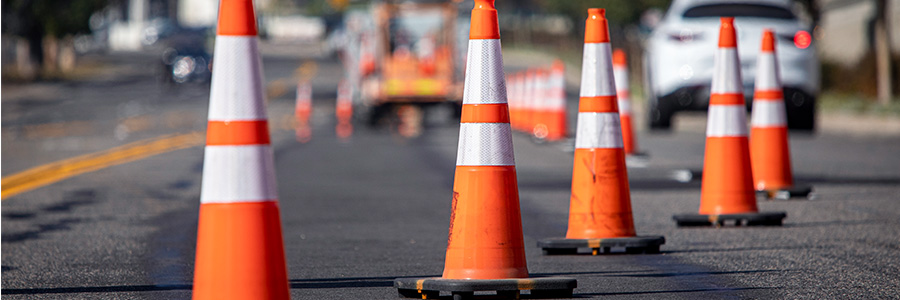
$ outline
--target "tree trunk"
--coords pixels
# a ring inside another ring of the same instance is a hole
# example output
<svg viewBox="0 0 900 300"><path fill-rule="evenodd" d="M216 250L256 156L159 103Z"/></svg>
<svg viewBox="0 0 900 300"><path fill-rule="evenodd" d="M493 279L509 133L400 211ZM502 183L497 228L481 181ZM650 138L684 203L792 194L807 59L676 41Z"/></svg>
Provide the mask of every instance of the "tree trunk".
<svg viewBox="0 0 900 300"><path fill-rule="evenodd" d="M44 54L43 59L43 63L42 65L44 74L50 76L55 75L58 71L58 61L59 47L58 38L51 35L46 35L43 40L43 50Z"/></svg>
<svg viewBox="0 0 900 300"><path fill-rule="evenodd" d="M30 43L27 39L19 38L16 41L16 64L17 70L19 77L25 80L31 80L35 78L36 74L36 66L32 58L31 52Z"/></svg>
<svg viewBox="0 0 900 300"><path fill-rule="evenodd" d="M74 44L74 39L71 35L62 40L59 46L58 65L59 70L63 73L68 73L74 70L76 65L76 61L77 57Z"/></svg>
<svg viewBox="0 0 900 300"><path fill-rule="evenodd" d="M891 74L891 53L888 28L887 23L887 13L886 0L877 0L876 10L875 35L875 47L877 78L878 102L883 105L889 104L892 98L891 83L892 83Z"/></svg>

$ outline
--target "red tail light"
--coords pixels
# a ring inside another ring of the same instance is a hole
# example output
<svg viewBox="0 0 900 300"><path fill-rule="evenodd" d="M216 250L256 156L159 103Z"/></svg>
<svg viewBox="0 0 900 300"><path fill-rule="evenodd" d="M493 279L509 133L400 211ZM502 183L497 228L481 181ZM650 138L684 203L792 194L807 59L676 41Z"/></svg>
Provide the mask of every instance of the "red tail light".
<svg viewBox="0 0 900 300"><path fill-rule="evenodd" d="M805 49L809 47L812 41L812 39L810 33L806 31L800 30L795 33L793 41L794 41L795 46L801 49Z"/></svg>

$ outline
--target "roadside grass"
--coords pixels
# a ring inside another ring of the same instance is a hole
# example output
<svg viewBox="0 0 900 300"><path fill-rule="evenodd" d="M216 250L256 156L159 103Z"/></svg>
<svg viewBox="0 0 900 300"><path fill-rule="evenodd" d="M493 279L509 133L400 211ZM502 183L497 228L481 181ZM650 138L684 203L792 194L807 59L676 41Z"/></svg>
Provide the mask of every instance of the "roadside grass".
<svg viewBox="0 0 900 300"><path fill-rule="evenodd" d="M820 111L828 113L842 113L855 115L894 118L900 118L900 97L894 97L892 101L887 105L880 105L874 98L844 93L826 91L821 94L818 100L818 107Z"/></svg>

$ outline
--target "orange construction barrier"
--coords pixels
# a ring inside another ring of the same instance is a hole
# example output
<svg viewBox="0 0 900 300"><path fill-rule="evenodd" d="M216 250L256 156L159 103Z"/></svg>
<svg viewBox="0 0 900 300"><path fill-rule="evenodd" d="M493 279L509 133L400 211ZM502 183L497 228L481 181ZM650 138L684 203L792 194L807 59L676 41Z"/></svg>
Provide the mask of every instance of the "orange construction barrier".
<svg viewBox="0 0 900 300"><path fill-rule="evenodd" d="M761 52L757 57L757 72L751 120L750 143L750 150L753 179L758 194L764 198L787 199L794 197L806 197L811 193L811 188L807 186L796 186L793 181L788 138L787 120L780 76L775 48L775 40L774 33L766 28L763 33Z"/></svg>
<svg viewBox="0 0 900 300"><path fill-rule="evenodd" d="M460 130L460 139L452 198L450 227L443 276L439 278L402 278L394 281L401 295L422 298L435 297L442 291L450 292L456 297L466 297L477 291L494 291L516 297L520 290L532 290L531 294L558 297L570 297L576 281L570 278L528 278L524 246L511 132L496 10L493 0L476 0L471 26Z"/></svg>
<svg viewBox="0 0 900 300"><path fill-rule="evenodd" d="M721 22L720 35L715 60L709 105L706 145L699 214L677 215L673 217L679 225L724 225L725 221L734 221L735 225L781 225L786 213L762 213L758 212L753 186L749 152L747 120L737 48L737 40L732 17L722 17Z"/></svg>
<svg viewBox="0 0 900 300"><path fill-rule="evenodd" d="M622 127L623 143L625 151L627 155L644 155L638 152L637 142L632 124L632 102L630 96L630 85L628 73L628 67L626 53L620 49L616 49L613 53L613 66L618 100L618 104Z"/></svg>
<svg viewBox="0 0 900 300"><path fill-rule="evenodd" d="M298 142L304 143L310 141L311 137L310 119L312 111L312 104L311 100L312 96L312 90L310 80L300 80L297 85L297 88L295 102L295 116L297 124L295 130L295 134Z"/></svg>
<svg viewBox="0 0 900 300"><path fill-rule="evenodd" d="M577 253L579 248L591 248L594 255L599 254L601 249L608 254L614 246L624 248L628 252L639 252L658 253L660 245L665 242L662 236L637 237L634 228L625 160L612 66L608 27L604 9L588 9L579 108L576 132L573 174L568 229L565 239L549 239L540 241L539 246L548 254Z"/></svg>
<svg viewBox="0 0 900 300"><path fill-rule="evenodd" d="M353 108L352 103L352 89L346 80L341 80L338 87L335 108L337 120L336 133L338 137L344 139L349 138L352 134L353 129L351 121L352 121Z"/></svg>
<svg viewBox="0 0 900 300"><path fill-rule="evenodd" d="M222 0L219 6L219 19L215 46L216 66L213 71L210 96L209 116L202 181L193 288L193 299L289 299L289 292L274 167L262 83L256 24L252 2L247 0Z"/></svg>

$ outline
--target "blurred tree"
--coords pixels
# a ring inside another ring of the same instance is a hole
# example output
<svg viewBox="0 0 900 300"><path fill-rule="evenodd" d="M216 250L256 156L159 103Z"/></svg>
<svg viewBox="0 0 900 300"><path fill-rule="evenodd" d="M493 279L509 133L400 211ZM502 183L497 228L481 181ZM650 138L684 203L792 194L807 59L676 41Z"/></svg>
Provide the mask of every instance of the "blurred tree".
<svg viewBox="0 0 900 300"><path fill-rule="evenodd" d="M69 37L77 34L90 32L89 21L92 14L106 6L110 0L69 0L65 1L45 0L4 0L2 4L2 31L6 34L11 34L21 38L20 43L25 43L16 49L27 51L28 55L18 55L23 60L16 63L34 63L48 71L53 72L58 70L57 55L59 51L59 39Z"/></svg>

